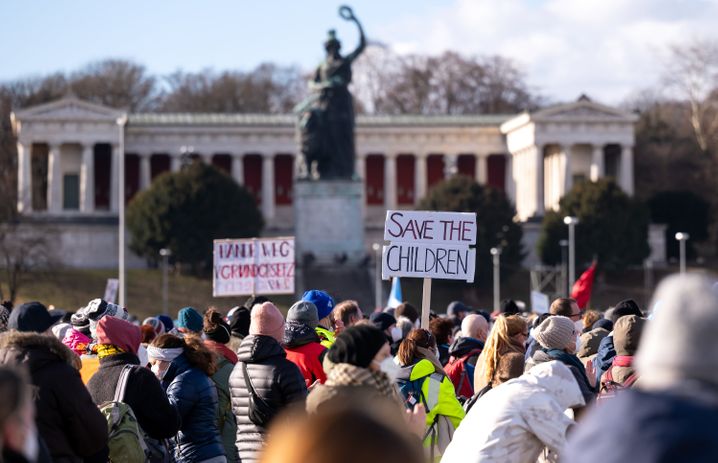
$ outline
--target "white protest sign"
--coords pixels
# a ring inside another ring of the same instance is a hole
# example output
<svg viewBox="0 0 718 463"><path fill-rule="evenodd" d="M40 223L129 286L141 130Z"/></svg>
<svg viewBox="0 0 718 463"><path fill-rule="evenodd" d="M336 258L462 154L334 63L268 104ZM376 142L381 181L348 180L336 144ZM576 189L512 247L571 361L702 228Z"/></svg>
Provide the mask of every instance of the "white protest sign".
<svg viewBox="0 0 718 463"><path fill-rule="evenodd" d="M109 278L107 280L105 292L103 298L107 302L112 303L116 303L116 300L119 287L119 279Z"/></svg>
<svg viewBox="0 0 718 463"><path fill-rule="evenodd" d="M532 290L531 293L531 308L534 313L541 314L549 312L549 297L548 295L538 291Z"/></svg>
<svg viewBox="0 0 718 463"><path fill-rule="evenodd" d="M382 278L387 279L391 277L410 277L463 280L470 282L474 281L476 251L468 246L476 243L477 226L475 213L440 212L432 211L390 211L386 215L384 238L392 243L383 247L382 260Z"/></svg>
<svg viewBox="0 0 718 463"><path fill-rule="evenodd" d="M261 294L294 294L294 274L295 268L294 237L276 238L236 239L214 240L213 265L213 297Z"/></svg>

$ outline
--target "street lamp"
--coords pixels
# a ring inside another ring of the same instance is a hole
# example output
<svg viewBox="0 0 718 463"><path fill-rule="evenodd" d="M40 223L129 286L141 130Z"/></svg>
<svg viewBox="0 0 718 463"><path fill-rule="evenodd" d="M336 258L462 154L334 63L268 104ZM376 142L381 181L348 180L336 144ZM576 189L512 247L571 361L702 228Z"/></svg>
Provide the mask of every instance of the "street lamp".
<svg viewBox="0 0 718 463"><path fill-rule="evenodd" d="M683 232L679 232L675 234L675 240L679 241L680 259L680 274L685 274L686 270L686 242L690 237L688 233Z"/></svg>
<svg viewBox="0 0 718 463"><path fill-rule="evenodd" d="M572 287L575 281L575 227L579 222L578 218L571 216L565 216L564 219L564 223L568 226L569 230L569 278L568 287Z"/></svg>
<svg viewBox="0 0 718 463"><path fill-rule="evenodd" d="M159 250L159 254L162 258L162 275L163 279L162 286L163 312L163 314L167 315L169 314L168 307L168 260L172 253L168 248L163 248Z"/></svg>
<svg viewBox="0 0 718 463"><path fill-rule="evenodd" d="M381 245L378 243L373 243L372 248L375 253L375 309L381 307L382 307L382 297L381 268L381 262L382 258L381 253Z"/></svg>
<svg viewBox="0 0 718 463"><path fill-rule="evenodd" d="M502 251L500 247L493 247L489 250L492 256L493 266L493 301L494 311L497 312L500 310L500 256Z"/></svg>
<svg viewBox="0 0 718 463"><path fill-rule="evenodd" d="M127 115L123 115L116 120L119 129L118 164L118 175L119 179L118 192L118 216L119 221L118 238L119 252L118 256L119 264L119 270L118 281L119 279L118 303L121 307L125 307L126 303L126 280L125 257L125 138L124 134L126 125L128 120Z"/></svg>
<svg viewBox="0 0 718 463"><path fill-rule="evenodd" d="M567 258L568 240L559 240L559 245L561 249L561 283L560 294L565 295L565 297L568 297L568 289L567 266Z"/></svg>

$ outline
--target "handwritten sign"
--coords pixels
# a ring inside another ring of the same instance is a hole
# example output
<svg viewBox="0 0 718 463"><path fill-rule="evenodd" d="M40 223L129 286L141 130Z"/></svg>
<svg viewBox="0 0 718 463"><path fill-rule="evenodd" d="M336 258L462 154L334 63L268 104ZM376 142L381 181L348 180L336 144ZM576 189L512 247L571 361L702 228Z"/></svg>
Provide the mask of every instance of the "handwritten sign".
<svg viewBox="0 0 718 463"><path fill-rule="evenodd" d="M119 287L119 279L112 278L108 278L107 281L105 291L103 298L106 302L112 303L116 303L116 300Z"/></svg>
<svg viewBox="0 0 718 463"><path fill-rule="evenodd" d="M261 294L293 294L295 265L294 242L294 237L282 238L230 239L214 241L213 265L213 297Z"/></svg>
<svg viewBox="0 0 718 463"><path fill-rule="evenodd" d="M549 299L548 295L538 291L532 289L531 294L531 307L533 312L539 314L547 313L549 310Z"/></svg>
<svg viewBox="0 0 718 463"><path fill-rule="evenodd" d="M382 260L382 278L387 279L393 276L463 280L470 282L474 282L476 251L468 246L475 244L477 231L476 218L475 213L466 213L423 211L390 211L386 215L384 238L392 243L383 247Z"/></svg>

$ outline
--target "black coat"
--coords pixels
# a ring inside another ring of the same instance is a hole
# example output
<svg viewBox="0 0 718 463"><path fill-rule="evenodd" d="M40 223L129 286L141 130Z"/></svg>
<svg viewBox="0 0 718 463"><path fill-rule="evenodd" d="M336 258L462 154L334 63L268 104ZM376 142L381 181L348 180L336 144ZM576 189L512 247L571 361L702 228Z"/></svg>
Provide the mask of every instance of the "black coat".
<svg viewBox="0 0 718 463"><path fill-rule="evenodd" d="M159 381L149 369L139 366L139 358L129 352L100 358L98 371L88 381L87 387L94 401L98 406L113 399L121 371L126 364L135 365L127 380L127 386L123 401L131 407L143 431L153 438L158 439L170 438L176 434L180 426L180 419L176 409L170 403Z"/></svg>
<svg viewBox="0 0 718 463"><path fill-rule="evenodd" d="M242 364L246 363L252 383L257 393L274 409L279 410L294 402L302 402L306 399L307 391L304 379L297 366L286 358L286 353L275 339L270 337L249 335L242 341L238 353L239 361L235 366L230 378L230 388L233 411L237 419L237 445L240 461L244 463L257 461L264 442L265 429L252 423L248 416L249 392L245 383Z"/></svg>
<svg viewBox="0 0 718 463"><path fill-rule="evenodd" d="M0 335L0 363L12 365L22 365L28 369L32 384L37 387L35 398L36 420L39 434L43 439L54 461L79 462L86 458L95 456L107 448L107 422L95 404L82 381L79 372L80 358L53 336L34 333L24 333L11 331Z"/></svg>

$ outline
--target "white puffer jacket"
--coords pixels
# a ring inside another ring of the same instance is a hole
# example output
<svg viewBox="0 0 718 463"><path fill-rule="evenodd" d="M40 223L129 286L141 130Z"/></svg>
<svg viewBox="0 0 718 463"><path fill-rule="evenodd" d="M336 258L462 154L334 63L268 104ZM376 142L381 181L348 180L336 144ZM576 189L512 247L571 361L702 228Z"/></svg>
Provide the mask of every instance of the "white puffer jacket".
<svg viewBox="0 0 718 463"><path fill-rule="evenodd" d="M485 394L471 409L457 430L441 461L443 463L499 462L506 463L535 463L544 449L549 449L554 459L566 443L566 431L573 421L564 414L567 408L584 405L584 400L576 380L568 367L557 361L550 361L536 366L520 377L509 381Z"/></svg>

